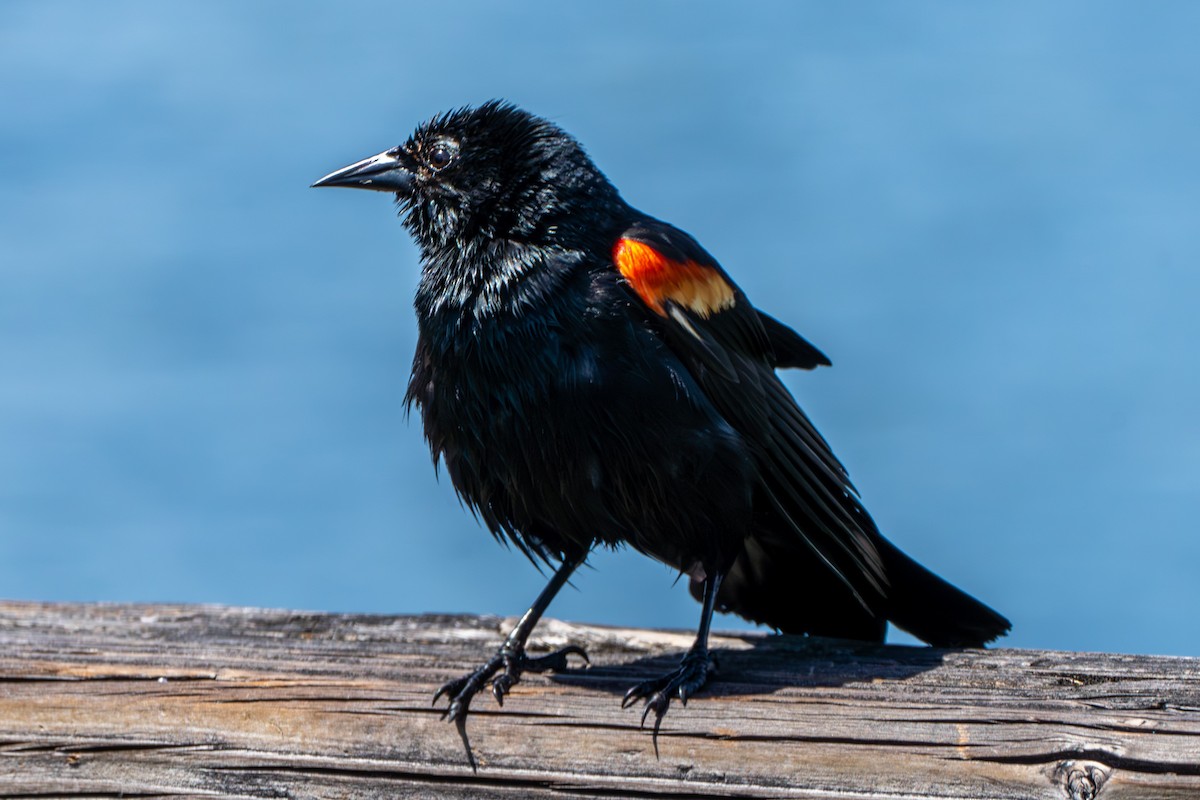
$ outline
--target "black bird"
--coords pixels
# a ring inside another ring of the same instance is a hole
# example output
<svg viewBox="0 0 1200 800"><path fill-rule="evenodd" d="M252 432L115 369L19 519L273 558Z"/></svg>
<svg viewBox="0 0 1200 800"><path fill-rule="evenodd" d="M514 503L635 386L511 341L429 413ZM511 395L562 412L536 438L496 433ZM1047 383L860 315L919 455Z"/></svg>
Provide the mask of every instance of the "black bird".
<svg viewBox="0 0 1200 800"><path fill-rule="evenodd" d="M475 672L445 684L434 697L449 696L448 717L463 727L472 698L487 682L499 702L525 671L563 670L575 646L535 659L525 654L526 639L556 593L595 546L626 544L689 575L691 591L703 604L697 638L677 670L628 690L623 705L644 699L658 726L673 697L685 701L708 681L708 634L714 608L788 632L882 641L888 621L935 646L981 646L1010 630L1007 619L911 560L878 532L838 459L776 375L776 368L810 369L831 363L819 350L784 324L756 309L710 254L688 234L629 206L576 140L555 125L508 104L495 101L442 114L421 126L404 144L337 171L313 184L393 192L421 252L422 272L414 303L420 331L406 400L419 409L435 462L441 459L458 493L497 538L556 568L551 580L494 656Z"/></svg>

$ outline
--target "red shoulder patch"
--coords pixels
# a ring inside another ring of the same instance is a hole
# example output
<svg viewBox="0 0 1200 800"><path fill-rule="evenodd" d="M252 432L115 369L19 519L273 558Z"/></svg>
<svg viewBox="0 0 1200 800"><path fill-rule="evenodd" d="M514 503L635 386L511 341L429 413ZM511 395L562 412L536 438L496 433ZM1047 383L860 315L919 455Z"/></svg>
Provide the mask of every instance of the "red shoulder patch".
<svg viewBox="0 0 1200 800"><path fill-rule="evenodd" d="M703 318L735 305L735 290L718 270L691 260L679 261L666 257L649 244L629 238L620 238L614 246L613 259L620 272L643 301L658 314L665 315L664 303L669 300Z"/></svg>

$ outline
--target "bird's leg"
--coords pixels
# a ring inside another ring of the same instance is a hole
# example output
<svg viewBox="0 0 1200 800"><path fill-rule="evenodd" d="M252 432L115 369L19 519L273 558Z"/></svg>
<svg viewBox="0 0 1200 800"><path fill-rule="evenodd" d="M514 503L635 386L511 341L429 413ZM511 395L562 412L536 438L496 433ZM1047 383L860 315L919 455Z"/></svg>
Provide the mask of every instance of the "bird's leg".
<svg viewBox="0 0 1200 800"><path fill-rule="evenodd" d="M724 575L717 572L709 576L705 582L702 615L695 642L682 659L679 667L670 673L634 686L624 696L622 707L627 707L640 699L645 699L645 706L641 720L643 725L652 710L655 715L653 737L657 756L657 735L663 718L674 696L685 706L689 697L697 692L707 683L710 664L708 641L715 600Z"/></svg>
<svg viewBox="0 0 1200 800"><path fill-rule="evenodd" d="M443 694L449 698L449 705L443 716L448 720L455 721L471 756L465 733L465 722L472 698L490 679L492 694L502 706L505 694L519 681L522 672L560 671L566 668L568 655L577 655L588 661L587 653L580 647L571 645L540 657L530 658L524 653L528 637L546 609L573 572L583 561L586 553L576 553L567 556L534 602L492 657L475 671L446 683L434 694L434 704Z"/></svg>

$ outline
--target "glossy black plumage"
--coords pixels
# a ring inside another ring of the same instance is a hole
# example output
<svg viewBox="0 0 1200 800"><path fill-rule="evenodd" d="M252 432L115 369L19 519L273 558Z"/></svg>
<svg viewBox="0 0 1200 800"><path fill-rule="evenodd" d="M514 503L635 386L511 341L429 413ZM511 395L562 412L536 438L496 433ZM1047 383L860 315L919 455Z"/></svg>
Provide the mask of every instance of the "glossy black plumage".
<svg viewBox="0 0 1200 800"><path fill-rule="evenodd" d="M837 458L776 375L775 368L812 368L830 363L819 350L779 321L756 309L720 266L691 236L627 205L574 139L549 122L505 104L491 103L442 115L421 126L405 144L328 176L317 183L396 191L405 221L421 250L422 273L415 304L420 332L407 399L419 411L434 458L442 461L457 491L495 536L560 567L559 584L595 545L627 544L690 575L693 593L717 607L789 632L881 640L889 620L932 644L979 646L1009 630L1007 620L913 562L879 534ZM489 679L499 700L524 669L539 668L522 653L527 630L517 630L485 668L448 685L451 717L463 723L472 694ZM695 646L677 672L630 691L661 719L673 695L684 699L707 679L707 610ZM529 629L554 595L550 588L531 610Z"/></svg>

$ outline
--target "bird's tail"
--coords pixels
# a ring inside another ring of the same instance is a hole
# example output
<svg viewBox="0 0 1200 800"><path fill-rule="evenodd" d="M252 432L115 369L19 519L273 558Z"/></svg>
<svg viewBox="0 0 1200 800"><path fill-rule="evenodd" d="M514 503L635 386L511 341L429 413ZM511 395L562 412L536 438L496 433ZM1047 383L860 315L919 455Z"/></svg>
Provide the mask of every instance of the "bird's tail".
<svg viewBox="0 0 1200 800"><path fill-rule="evenodd" d="M931 645L943 647L980 647L1007 633L1011 628L1011 623L996 611L952 585L919 564L880 536L876 543L884 564L888 582L885 616L895 625Z"/></svg>
<svg viewBox="0 0 1200 800"><path fill-rule="evenodd" d="M872 537L882 561L887 583L884 594L871 593L864 585L862 596L870 611L831 570L788 537L762 530L746 540L742 553L727 574L717 598L717 608L788 633L883 641L887 620L931 645L947 647L979 647L1008 632L1011 625L1003 616L915 562L879 534ZM703 596L703 585L692 579L689 589L698 600Z"/></svg>

